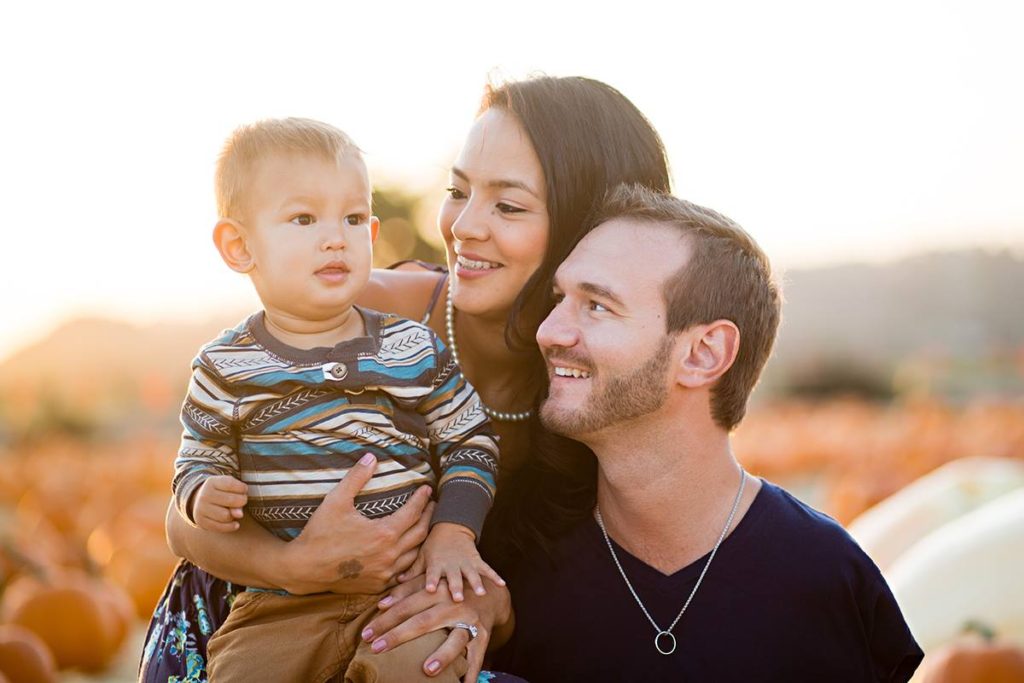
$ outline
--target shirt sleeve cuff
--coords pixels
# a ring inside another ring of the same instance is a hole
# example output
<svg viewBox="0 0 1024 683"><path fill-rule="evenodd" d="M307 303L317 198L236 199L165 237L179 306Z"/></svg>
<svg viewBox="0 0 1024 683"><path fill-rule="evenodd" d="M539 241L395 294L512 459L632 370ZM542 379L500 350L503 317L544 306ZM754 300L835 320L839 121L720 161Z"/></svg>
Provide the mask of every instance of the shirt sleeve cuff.
<svg viewBox="0 0 1024 683"><path fill-rule="evenodd" d="M480 540L483 524L492 502L492 495L485 485L474 479L456 477L446 482L441 488L438 502L431 521L431 526L440 522L446 522L459 524L468 528L475 534L476 542Z"/></svg>

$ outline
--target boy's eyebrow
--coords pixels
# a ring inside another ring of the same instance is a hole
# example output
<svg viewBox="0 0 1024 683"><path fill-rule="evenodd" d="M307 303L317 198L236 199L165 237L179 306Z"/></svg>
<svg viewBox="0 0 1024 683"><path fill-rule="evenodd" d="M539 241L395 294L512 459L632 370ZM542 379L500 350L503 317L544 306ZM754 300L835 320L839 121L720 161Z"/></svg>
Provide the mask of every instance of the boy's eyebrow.
<svg viewBox="0 0 1024 683"><path fill-rule="evenodd" d="M495 179L487 182L486 186L501 189L506 188L519 189L524 191L538 199L540 198L537 192L529 186L521 181L510 179ZM467 174L456 166L451 167L451 173L468 183L470 180Z"/></svg>

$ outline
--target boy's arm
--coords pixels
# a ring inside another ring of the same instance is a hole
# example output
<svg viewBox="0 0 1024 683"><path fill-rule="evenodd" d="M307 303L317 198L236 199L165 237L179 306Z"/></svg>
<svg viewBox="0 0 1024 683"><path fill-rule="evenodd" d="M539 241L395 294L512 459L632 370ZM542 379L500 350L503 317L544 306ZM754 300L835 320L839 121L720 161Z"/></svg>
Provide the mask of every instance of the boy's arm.
<svg viewBox="0 0 1024 683"><path fill-rule="evenodd" d="M217 475L239 476L239 466L235 443L233 423L237 402L201 353L194 363L187 395L183 404L180 418L183 428L181 444L175 461L172 488L175 505L182 517L194 525L195 521L192 512L192 502L196 491L206 478Z"/></svg>
<svg viewBox="0 0 1024 683"><path fill-rule="evenodd" d="M420 402L418 409L425 417L429 436L439 475L438 488L438 502L431 523L449 522L465 526L479 539L484 520L494 499L499 454L497 440L482 409L479 397L462 375L448 348L435 336L434 341L438 365L432 391Z"/></svg>

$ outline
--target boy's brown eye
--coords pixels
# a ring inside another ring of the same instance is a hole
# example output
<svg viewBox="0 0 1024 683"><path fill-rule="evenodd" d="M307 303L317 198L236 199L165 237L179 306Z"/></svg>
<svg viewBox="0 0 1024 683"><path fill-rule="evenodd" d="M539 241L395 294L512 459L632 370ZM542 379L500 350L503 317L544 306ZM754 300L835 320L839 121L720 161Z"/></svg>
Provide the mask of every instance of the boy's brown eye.
<svg viewBox="0 0 1024 683"><path fill-rule="evenodd" d="M308 226L314 224L316 221L315 217L309 214L299 214L292 218L291 222L301 226Z"/></svg>
<svg viewBox="0 0 1024 683"><path fill-rule="evenodd" d="M361 224L366 221L366 217L360 214L354 214L346 216L345 220L348 225L352 226L356 226Z"/></svg>

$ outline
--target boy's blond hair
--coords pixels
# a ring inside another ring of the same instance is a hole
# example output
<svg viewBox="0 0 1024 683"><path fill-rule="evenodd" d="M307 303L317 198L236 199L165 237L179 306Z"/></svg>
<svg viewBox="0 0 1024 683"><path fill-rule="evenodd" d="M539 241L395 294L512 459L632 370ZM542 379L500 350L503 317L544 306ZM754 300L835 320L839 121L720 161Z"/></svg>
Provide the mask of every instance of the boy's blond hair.
<svg viewBox="0 0 1024 683"><path fill-rule="evenodd" d="M250 184L251 176L258 162L274 154L313 155L332 161L340 161L352 155L362 159L361 151L347 134L331 125L311 119L291 117L282 119L267 119L237 127L225 142L217 161L215 175L215 195L219 217L239 219L244 215L247 188Z"/></svg>

